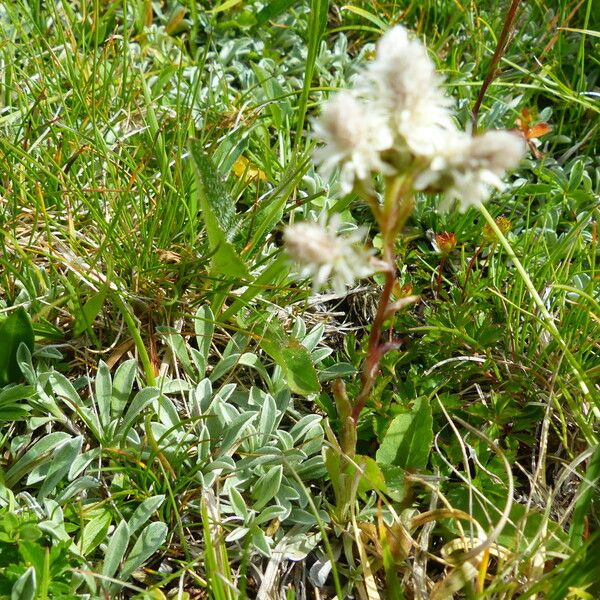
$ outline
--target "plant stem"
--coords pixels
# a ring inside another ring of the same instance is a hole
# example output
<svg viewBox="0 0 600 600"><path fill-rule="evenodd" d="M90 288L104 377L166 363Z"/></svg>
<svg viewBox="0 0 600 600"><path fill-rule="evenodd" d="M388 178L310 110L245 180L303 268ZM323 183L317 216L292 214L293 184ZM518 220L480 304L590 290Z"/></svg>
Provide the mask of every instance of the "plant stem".
<svg viewBox="0 0 600 600"><path fill-rule="evenodd" d="M137 326L129 308L121 298L118 291L112 294L112 297L123 317L130 333L132 337L141 362L143 367L146 380L146 385L151 386L156 386L156 380L153 368L142 338L138 330Z"/></svg>
<svg viewBox="0 0 600 600"><path fill-rule="evenodd" d="M379 350L382 326L387 315L387 311L391 294L395 281L395 270L386 271L384 287L380 298L375 318L372 325L369 337L367 351L367 355L363 364L362 377L362 388L354 403L352 411L352 420L357 423L360 412L363 409L374 383L380 359L382 355Z"/></svg>
<svg viewBox="0 0 600 600"><path fill-rule="evenodd" d="M386 183L386 192L382 210L375 213L383 238L383 258L387 266L385 273L385 281L369 336L367 348L367 354L363 364L361 379L362 385L361 389L353 404L352 411L352 420L357 424L360 413L365 405L376 378L380 360L385 353L396 346L395 344L381 344L381 334L385 320L390 316L390 300L396 280L395 242L398 234L411 213L414 206L414 198L410 190L412 182L411 178L389 178Z"/></svg>
<svg viewBox="0 0 600 600"><path fill-rule="evenodd" d="M508 45L510 34L513 28L514 22L520 2L520 0L512 0L511 4L507 13L502 31L497 43L496 48L491 63L472 110L472 119L473 135L477 130L477 124L479 111L488 88L496 77L498 64Z"/></svg>

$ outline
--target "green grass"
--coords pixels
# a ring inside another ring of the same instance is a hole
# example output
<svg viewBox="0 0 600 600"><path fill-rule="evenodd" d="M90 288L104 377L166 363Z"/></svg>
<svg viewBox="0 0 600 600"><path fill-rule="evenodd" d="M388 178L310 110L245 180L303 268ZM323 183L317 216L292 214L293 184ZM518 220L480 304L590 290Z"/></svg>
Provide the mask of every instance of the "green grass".
<svg viewBox="0 0 600 600"><path fill-rule="evenodd" d="M339 456L340 421L330 383L342 376L350 397L355 397L379 278L368 279L346 299L311 299L310 283L296 280L280 247L283 228L290 221L316 218L324 207L347 223L376 228L356 196L340 197L336 178L326 182L312 164L311 120L331 91L347 86L387 24L403 23L423 38L457 101L456 118L465 126L493 55L508 3L479 2L329 3L324 1L151 3L141 0L30 2L17 0L0 6L0 337L0 355L9 348L7 320L23 306L32 323L36 346L18 350L20 369L0 391L0 597L39 598L113 597L242 599L271 591L276 598L302 598L302 585L325 598L442 596L454 584L456 598L594 598L600 594L598 526L599 306L598 283L600 25L591 0L521 3L516 29L480 111L479 128L514 128L524 108L553 129L541 139L539 159L529 153L506 190L488 202L489 219L506 218L503 238L493 233L484 213L436 213L434 199L421 197L397 247L400 281L422 301L396 315L392 326L403 347L383 357L379 379L359 419L355 502L348 522L338 518L331 464L324 465L323 448ZM426 467L415 472L379 468L374 459L393 418L415 419L416 405L431 413L431 444L423 436ZM477 543L456 541L479 530L488 536L500 522L496 543L467 560L462 554ZM456 234L457 244L443 263L429 240L443 231ZM516 488L509 498L507 464Z"/></svg>

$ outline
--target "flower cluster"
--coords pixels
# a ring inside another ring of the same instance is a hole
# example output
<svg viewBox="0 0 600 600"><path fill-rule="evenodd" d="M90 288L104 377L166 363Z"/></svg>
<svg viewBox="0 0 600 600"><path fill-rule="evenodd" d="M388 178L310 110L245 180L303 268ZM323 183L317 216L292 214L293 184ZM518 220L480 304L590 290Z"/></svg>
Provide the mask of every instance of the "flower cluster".
<svg viewBox="0 0 600 600"><path fill-rule="evenodd" d="M459 131L449 138L446 145L415 178L415 189L425 191L445 191L445 197L440 205L440 209L448 209L456 200L462 213L471 205L476 206L485 200L489 194L491 188L503 189L502 177L507 170L517 165L523 153L524 148L523 139L513 133L503 130L494 130L474 137Z"/></svg>
<svg viewBox="0 0 600 600"><path fill-rule="evenodd" d="M355 279L372 275L379 267L378 261L360 245L364 231L358 229L346 235L339 235L340 215L334 215L327 224L308 222L300 222L287 227L284 234L284 239L288 253L301 268L301 276L313 278L313 290L318 291L331 277L331 284L335 293L343 295L348 287L353 285Z"/></svg>
<svg viewBox="0 0 600 600"><path fill-rule="evenodd" d="M326 143L316 150L314 159L327 177L339 167L342 192L347 193L354 189L368 201L383 235L386 263L382 263L359 247L360 232L345 236L338 235L339 218L334 217L329 224L299 223L288 228L285 237L288 252L302 268L302 275L312 277L316 291L330 279L336 293L341 293L358 278L372 274L375 270L386 270L386 277L393 277L396 269L393 257L394 239L412 209L412 197L415 191L444 194L440 209L448 208L457 202L460 210L481 204L494 188L501 189L504 172L518 164L525 147L521 137L507 131L489 131L476 137L458 129L450 109L452 102L442 91L442 80L423 45L399 25L387 32L377 44L376 57L359 75L353 88L336 94L328 101L314 127L315 134ZM386 180L385 201L376 207L372 186L374 174L383 174ZM448 239L446 247L456 242Z"/></svg>
<svg viewBox="0 0 600 600"><path fill-rule="evenodd" d="M505 171L516 166L524 151L524 144L520 136L506 131L491 131L479 136L472 136L458 129L450 111L451 100L441 90L441 79L422 44L410 36L403 27L397 26L386 33L378 43L376 57L359 76L354 89L335 94L326 105L314 131L326 144L316 152L315 158L326 175L339 166L341 170L341 188L344 193L350 192L358 181L363 188L369 189L374 172L386 175L412 173L417 190L443 192L446 197L440 208L448 207L457 201L461 210L484 201L492 188L501 188Z"/></svg>
<svg viewBox="0 0 600 600"><path fill-rule="evenodd" d="M373 112L369 113L365 104L358 101L350 92L339 92L324 107L320 120L315 123L315 134L327 141L326 146L317 149L314 155L315 161L321 164L321 172L328 177L338 165L341 165L341 189L346 193L352 190L355 179L366 181L374 171L392 174L394 170L380 157L382 152L392 147L394 141L385 119L382 115Z"/></svg>

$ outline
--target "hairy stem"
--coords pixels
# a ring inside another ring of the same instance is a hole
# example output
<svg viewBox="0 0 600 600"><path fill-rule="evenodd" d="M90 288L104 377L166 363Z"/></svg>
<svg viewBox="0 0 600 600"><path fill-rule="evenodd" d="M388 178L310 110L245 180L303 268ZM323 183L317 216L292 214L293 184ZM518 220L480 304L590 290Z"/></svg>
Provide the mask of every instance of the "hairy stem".
<svg viewBox="0 0 600 600"><path fill-rule="evenodd" d="M396 280L395 242L398 234L411 213L414 206L414 197L410 191L411 179L391 178L386 183L386 192L383 207L376 214L379 226L383 236L383 258L387 266L385 273L385 281L369 336L367 348L367 354L363 364L361 379L362 383L361 389L353 404L351 419L357 424L360 413L364 407L375 382L380 360L387 350L394 348L394 344L381 344L381 335L384 323L395 311L390 301Z"/></svg>

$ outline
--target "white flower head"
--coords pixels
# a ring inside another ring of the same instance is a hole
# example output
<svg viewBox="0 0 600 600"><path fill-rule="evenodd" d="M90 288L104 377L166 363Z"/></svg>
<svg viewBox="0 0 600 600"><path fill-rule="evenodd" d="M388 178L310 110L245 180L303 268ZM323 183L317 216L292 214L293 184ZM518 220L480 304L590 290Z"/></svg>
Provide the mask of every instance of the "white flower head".
<svg viewBox="0 0 600 600"><path fill-rule="evenodd" d="M380 153L393 145L393 138L384 118L375 110L370 110L367 104L354 97L350 92L345 91L336 94L327 102L320 117L314 124L315 135L325 142L325 146L317 149L314 154L315 161L320 164L322 173L327 177L339 164L341 168L341 188L344 193L350 193L356 180L360 180L368 186L372 171L389 172L391 168L381 158Z"/></svg>
<svg viewBox="0 0 600 600"><path fill-rule="evenodd" d="M502 178L507 170L517 166L525 150L525 145L522 138L516 134L502 130L493 130L474 137L462 132L450 139L446 140L445 148L416 179L415 185L417 189L433 189L445 192L445 198L440 206L441 210L448 208L458 201L460 211L464 212L469 206L479 205L487 199L493 187L500 190L504 187Z"/></svg>
<svg viewBox="0 0 600 600"><path fill-rule="evenodd" d="M403 26L396 26L387 32L378 42L376 58L367 68L358 85L361 94L372 97L375 105L382 114L388 115L392 129L414 155L429 157L436 153L440 145L440 130L456 130L448 108L452 101L442 93L440 86L442 79L436 70L424 47L416 38L412 38Z"/></svg>
<svg viewBox="0 0 600 600"><path fill-rule="evenodd" d="M369 188L374 171L389 175L408 169L413 177L415 190L445 192L445 199L440 208L451 206L457 200L461 211L485 201L493 188L503 189L502 179L507 169L516 167L526 147L520 137L507 131L492 131L474 137L458 129L449 110L451 100L441 91L442 80L424 46L401 26L395 26L378 41L376 56L357 79L355 88L331 97L315 127L316 132L327 144L314 153L325 175L341 166L341 185L343 193L351 191L357 180ZM322 266L323 274L330 267Z"/></svg>
<svg viewBox="0 0 600 600"><path fill-rule="evenodd" d="M340 222L339 215L334 215L327 225L313 222L302 222L291 225L285 230L284 239L288 253L292 259L300 265L302 277L312 277L314 292L318 291L329 279L336 294L344 295L348 287L352 286L355 280L371 275L377 270L379 265L370 252L360 245L365 231L358 229L344 236L338 233Z"/></svg>

